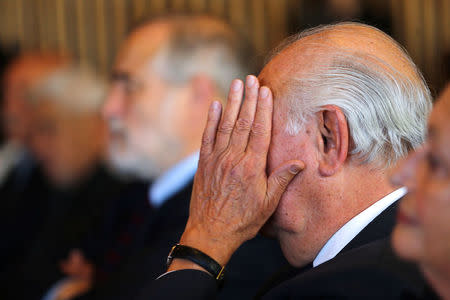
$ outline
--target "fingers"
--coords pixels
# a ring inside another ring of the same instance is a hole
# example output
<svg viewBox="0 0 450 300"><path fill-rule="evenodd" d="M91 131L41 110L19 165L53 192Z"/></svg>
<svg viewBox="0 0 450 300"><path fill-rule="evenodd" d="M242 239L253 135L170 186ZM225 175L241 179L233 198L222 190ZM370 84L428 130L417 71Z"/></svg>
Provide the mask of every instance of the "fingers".
<svg viewBox="0 0 450 300"><path fill-rule="evenodd" d="M217 101L213 101L210 106L208 114L207 121L203 134L201 148L200 153L203 157L203 155L207 155L211 153L214 147L216 134L221 115L222 105Z"/></svg>
<svg viewBox="0 0 450 300"><path fill-rule="evenodd" d="M215 142L215 148L217 151L221 151L225 149L229 144L231 134L235 125L239 112L242 100L243 90L243 84L241 80L236 79L232 83L230 88L226 107L222 118L217 131Z"/></svg>
<svg viewBox="0 0 450 300"><path fill-rule="evenodd" d="M295 176L305 168L304 162L296 160L287 162L272 172L268 179L267 196L265 200L274 203L278 203L279 200L289 184Z"/></svg>
<svg viewBox="0 0 450 300"><path fill-rule="evenodd" d="M231 145L234 151L241 151L248 150L262 158L266 158L270 142L272 123L273 104L272 93L268 87L263 87L259 90L259 83L257 78L252 75L248 75L246 82L246 95L244 103L241 107L243 92L243 83L239 80L234 80L230 88L227 104L225 110L218 126L216 125L218 121L217 114L210 114L208 118L208 123L205 129L202 145L202 153L210 153L214 149L219 152ZM213 135L216 130L215 139Z"/></svg>
<svg viewBox="0 0 450 300"><path fill-rule="evenodd" d="M230 144L233 149L241 152L245 151L247 145L250 132L254 119L255 115L258 96L259 87L259 83L257 78L253 75L249 75L246 80L245 93L245 99L240 111L239 116L234 127L231 138Z"/></svg>
<svg viewBox="0 0 450 300"><path fill-rule="evenodd" d="M273 104L272 93L268 87L263 86L259 91L258 99L256 109L256 114L251 129L247 150L251 152L256 155L256 154L263 158L266 158L268 150L270 144L272 123Z"/></svg>

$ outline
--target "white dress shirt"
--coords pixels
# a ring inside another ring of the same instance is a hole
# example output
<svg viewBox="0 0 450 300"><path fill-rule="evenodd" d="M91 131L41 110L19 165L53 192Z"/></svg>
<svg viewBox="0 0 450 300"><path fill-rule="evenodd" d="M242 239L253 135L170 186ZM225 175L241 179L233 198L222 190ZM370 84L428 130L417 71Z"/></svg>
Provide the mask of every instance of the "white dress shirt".
<svg viewBox="0 0 450 300"><path fill-rule="evenodd" d="M199 152L197 151L181 161L164 173L163 175L156 179L149 189L149 196L150 202L154 208L158 208L168 199L184 188L194 177L195 173L197 169L199 158Z"/></svg>
<svg viewBox="0 0 450 300"><path fill-rule="evenodd" d="M373 204L369 207L354 217L338 230L327 242L320 251L313 262L313 268L327 261L332 259L348 244L372 221L387 208L402 197L408 192L405 186L394 191Z"/></svg>

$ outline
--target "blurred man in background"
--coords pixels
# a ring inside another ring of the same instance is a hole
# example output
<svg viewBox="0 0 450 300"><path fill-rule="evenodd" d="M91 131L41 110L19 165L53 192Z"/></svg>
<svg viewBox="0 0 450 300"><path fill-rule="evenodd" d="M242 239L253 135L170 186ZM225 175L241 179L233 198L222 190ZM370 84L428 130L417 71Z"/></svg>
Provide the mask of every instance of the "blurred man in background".
<svg viewBox="0 0 450 300"><path fill-rule="evenodd" d="M6 139L5 143L1 150L0 167L0 215L2 242L0 248L1 271L14 265L21 257L27 246L27 241L33 239L39 228L45 214L46 202L48 187L35 158L31 153L31 120L32 108L25 98L27 91L43 77L60 67L68 63L69 59L65 56L53 53L31 52L22 54L12 61L5 71L3 82L4 99L2 105L2 126Z"/></svg>
<svg viewBox="0 0 450 300"><path fill-rule="evenodd" d="M27 241L28 251L11 278L9 289L13 299L40 299L46 288L61 276L58 265L67 255L70 249L81 247L90 235L101 223L113 197L120 189L121 185L110 175L103 165L106 141L106 127L100 112L100 108L106 95L106 85L94 74L87 69L70 66L65 66L41 78L31 89L27 97L28 105L32 108L31 121L31 147L37 159L42 165L43 172L51 184L52 190L45 202L37 204L45 207L45 217L35 239Z"/></svg>
<svg viewBox="0 0 450 300"><path fill-rule="evenodd" d="M130 224L117 231L117 244L105 252L104 261L95 263L98 284L96 289L86 296L101 299L130 299L137 295L144 284L164 270L163 260L183 229L188 216L193 177L197 167L199 146L209 104L214 98L224 100L228 85L234 77L240 77L247 72L245 65L245 54L242 48L243 43L229 27L221 21L207 17L191 17L179 16L159 19L140 27L129 36L120 49L113 71L111 90L103 111L111 126L110 157L115 166L123 172L135 174L148 181L153 181L146 196L138 199L126 198L122 203L134 202L140 213L136 214L145 220L141 226L134 226L134 231L130 233ZM224 287L224 298L245 297L252 295L259 284L276 269L285 263L280 250L274 241L258 238L244 245L236 254L228 268L228 280L234 288ZM69 283L61 289L59 294L71 294L71 288ZM141 248L137 247L129 252L130 244L136 245L139 241L143 241ZM108 278L102 281L98 276L106 273ZM265 265L258 263L263 256ZM118 271L111 272L115 264ZM128 260L124 252L129 253Z"/></svg>
<svg viewBox="0 0 450 300"><path fill-rule="evenodd" d="M400 203L399 214L393 236L393 245L398 254L407 259L417 261L420 265L426 277L443 299L450 299L450 172L450 152L448 151L450 143L450 86L449 84L437 101L429 120L429 134L427 142L423 148L410 155L393 177L393 183L407 186L409 193ZM429 295L424 295L424 299L433 299L431 291Z"/></svg>

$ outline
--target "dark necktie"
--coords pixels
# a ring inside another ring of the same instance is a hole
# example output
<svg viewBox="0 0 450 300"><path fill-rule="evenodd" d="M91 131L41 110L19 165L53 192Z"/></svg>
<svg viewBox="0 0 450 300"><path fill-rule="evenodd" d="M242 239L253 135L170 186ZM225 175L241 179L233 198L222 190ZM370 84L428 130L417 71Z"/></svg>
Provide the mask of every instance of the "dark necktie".
<svg viewBox="0 0 450 300"><path fill-rule="evenodd" d="M143 247L145 242L147 232L150 221L155 210L151 205L149 199L142 197L138 202L130 213L127 222L121 227L112 245L105 253L102 264L97 268L97 280L102 281L106 280L110 274L118 270L123 262L133 254L133 251Z"/></svg>

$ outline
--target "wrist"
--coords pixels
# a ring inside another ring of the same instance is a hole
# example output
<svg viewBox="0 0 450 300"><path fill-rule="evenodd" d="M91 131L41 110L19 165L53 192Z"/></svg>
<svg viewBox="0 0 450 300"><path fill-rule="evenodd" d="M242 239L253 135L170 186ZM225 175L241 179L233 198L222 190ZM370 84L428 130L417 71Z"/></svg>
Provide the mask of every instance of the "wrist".
<svg viewBox="0 0 450 300"><path fill-rule="evenodd" d="M178 258L174 258L172 261L172 262L167 270L167 272L175 271L177 270L190 269L199 270L207 273L211 275L207 270L193 262L185 259Z"/></svg>
<svg viewBox="0 0 450 300"><path fill-rule="evenodd" d="M168 256L167 260L167 264L169 267L168 271L172 271L184 269L195 269L203 271L209 273L216 281L220 287L222 286L224 277L224 272L225 266L220 265L219 263L206 254L199 250L189 246L177 244L178 245L173 246ZM175 259L180 259L173 265L174 259Z"/></svg>
<svg viewBox="0 0 450 300"><path fill-rule="evenodd" d="M199 250L211 257L221 265L224 266L227 264L233 254L239 246L239 245L236 246L225 239L218 239L210 237L207 233L203 233L203 232L197 229L189 229L187 228L183 234L180 240L180 244L188 246Z"/></svg>

